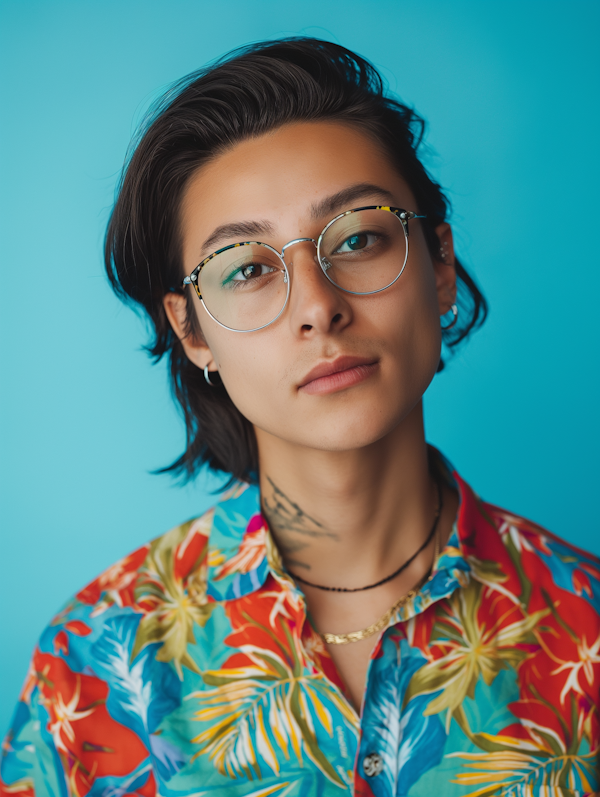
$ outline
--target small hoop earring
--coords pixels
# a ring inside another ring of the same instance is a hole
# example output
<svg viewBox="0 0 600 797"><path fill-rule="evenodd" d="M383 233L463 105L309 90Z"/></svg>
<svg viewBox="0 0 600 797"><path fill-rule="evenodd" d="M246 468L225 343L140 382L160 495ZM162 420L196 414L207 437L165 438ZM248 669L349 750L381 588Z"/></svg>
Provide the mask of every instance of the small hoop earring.
<svg viewBox="0 0 600 797"><path fill-rule="evenodd" d="M205 366L203 371L205 380L208 385L212 387L213 387L217 386L211 381L209 375L208 366L209 365Z"/></svg>
<svg viewBox="0 0 600 797"><path fill-rule="evenodd" d="M453 314L453 318L450 324L446 326L441 326L442 331L448 330L455 326L457 322L458 314L458 309L456 304L453 304L450 309Z"/></svg>

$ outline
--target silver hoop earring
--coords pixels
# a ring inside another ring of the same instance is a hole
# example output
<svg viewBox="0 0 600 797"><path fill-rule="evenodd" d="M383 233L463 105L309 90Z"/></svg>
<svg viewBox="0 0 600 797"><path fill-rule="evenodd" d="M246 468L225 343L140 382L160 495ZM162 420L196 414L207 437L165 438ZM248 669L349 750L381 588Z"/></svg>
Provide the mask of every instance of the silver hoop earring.
<svg viewBox="0 0 600 797"><path fill-rule="evenodd" d="M448 330L454 327L457 322L458 314L458 309L456 304L453 304L450 309L453 314L453 318L450 324L446 326L441 326L442 331Z"/></svg>
<svg viewBox="0 0 600 797"><path fill-rule="evenodd" d="M208 365L204 367L204 372L203 370L205 380L208 385L212 387L213 387L217 386L211 381L209 376Z"/></svg>

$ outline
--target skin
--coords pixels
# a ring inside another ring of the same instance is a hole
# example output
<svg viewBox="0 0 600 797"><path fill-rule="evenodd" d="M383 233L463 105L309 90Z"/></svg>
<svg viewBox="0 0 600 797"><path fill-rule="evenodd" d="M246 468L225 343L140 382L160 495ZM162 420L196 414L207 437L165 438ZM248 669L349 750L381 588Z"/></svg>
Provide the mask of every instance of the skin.
<svg viewBox="0 0 600 797"><path fill-rule="evenodd" d="M337 289L323 275L311 243L298 243L285 251L291 278L290 300L282 316L271 326L249 334L226 330L212 320L199 301L194 304L203 336L186 335L186 299L171 292L164 299L167 315L191 362L218 372L232 400L256 430L263 509L288 569L317 584L352 587L374 583L391 573L418 550L431 529L437 504L437 489L428 471L421 398L437 369L441 345L440 316L449 310L457 295L451 228L443 223L436 231L446 253L444 260L431 258L419 220L409 221L409 261L400 279L388 289L372 296L354 296ZM181 225L184 274L189 274L202 259L219 247L242 240L260 240L280 250L289 241L303 236L316 239L328 220L345 209L372 204L388 204L419 212L411 189L372 140L353 128L337 123L295 123L236 145L198 170L189 183L182 202ZM302 585L311 619L317 630L343 634L369 626L429 572L435 548L432 542L399 577L376 589L352 594L326 592ZM346 646L327 645L355 709L360 710L369 659L378 638L374 636ZM359 356L371 363L360 381L331 393L312 393L303 386L311 368L345 355ZM204 242L221 224L260 222L264 229L260 236L231 235L206 249ZM443 509L438 526L441 545L448 537L457 510L457 496L444 487ZM364 184L378 187L341 203L340 207L318 209L330 196Z"/></svg>

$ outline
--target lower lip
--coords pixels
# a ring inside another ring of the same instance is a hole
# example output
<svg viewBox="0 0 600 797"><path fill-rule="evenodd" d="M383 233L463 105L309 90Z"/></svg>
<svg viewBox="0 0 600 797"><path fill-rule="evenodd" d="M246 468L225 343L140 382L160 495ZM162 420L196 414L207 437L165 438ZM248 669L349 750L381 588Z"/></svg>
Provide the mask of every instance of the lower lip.
<svg viewBox="0 0 600 797"><path fill-rule="evenodd" d="M321 395L331 393L351 387L364 381L374 374L377 367L377 363L371 363L357 366L326 376L318 378L307 383L300 388L303 392L314 395L317 394Z"/></svg>

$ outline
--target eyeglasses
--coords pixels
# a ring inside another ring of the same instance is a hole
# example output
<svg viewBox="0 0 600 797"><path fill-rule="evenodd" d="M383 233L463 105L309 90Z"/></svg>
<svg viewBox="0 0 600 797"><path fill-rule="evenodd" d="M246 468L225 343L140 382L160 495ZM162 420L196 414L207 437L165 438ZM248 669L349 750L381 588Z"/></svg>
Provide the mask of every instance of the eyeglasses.
<svg viewBox="0 0 600 797"><path fill-rule="evenodd" d="M383 291L395 283L403 273L408 259L409 220L426 217L413 212L387 206L369 206L352 209L338 215L327 224L317 239L299 238L286 243L280 252L268 244L250 241L233 244L222 248L205 258L182 283L182 287L192 284L204 307L213 320L228 330L243 332L257 331L270 325L280 317L288 302L291 287L290 276L284 257L286 248L302 242L311 242L316 246L318 262L326 278L337 288L354 295L369 295Z"/></svg>

